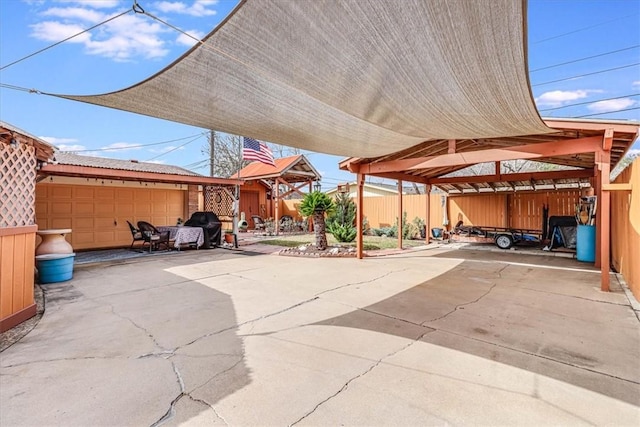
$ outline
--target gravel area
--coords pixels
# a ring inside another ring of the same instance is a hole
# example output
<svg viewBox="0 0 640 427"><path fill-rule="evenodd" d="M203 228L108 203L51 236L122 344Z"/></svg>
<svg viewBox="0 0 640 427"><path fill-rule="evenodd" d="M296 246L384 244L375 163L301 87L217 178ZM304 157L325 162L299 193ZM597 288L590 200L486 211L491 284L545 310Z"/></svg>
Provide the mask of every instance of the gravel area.
<svg viewBox="0 0 640 427"><path fill-rule="evenodd" d="M37 307L36 315L11 329L0 334L0 352L1 352L8 348L25 336L36 326L42 317L45 309L43 292L41 287L37 283L34 286L34 297Z"/></svg>

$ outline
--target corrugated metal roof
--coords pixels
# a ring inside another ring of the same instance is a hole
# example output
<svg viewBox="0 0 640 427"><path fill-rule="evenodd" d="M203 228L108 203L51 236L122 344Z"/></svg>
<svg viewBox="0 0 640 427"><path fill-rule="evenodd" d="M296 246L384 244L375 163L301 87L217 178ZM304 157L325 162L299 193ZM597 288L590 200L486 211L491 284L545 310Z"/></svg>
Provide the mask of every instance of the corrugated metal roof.
<svg viewBox="0 0 640 427"><path fill-rule="evenodd" d="M99 157L87 156L57 151L54 155L56 164L91 167L108 169L123 170L164 174L196 176L203 176L201 175L177 166L145 162L140 162L136 160L125 160Z"/></svg>

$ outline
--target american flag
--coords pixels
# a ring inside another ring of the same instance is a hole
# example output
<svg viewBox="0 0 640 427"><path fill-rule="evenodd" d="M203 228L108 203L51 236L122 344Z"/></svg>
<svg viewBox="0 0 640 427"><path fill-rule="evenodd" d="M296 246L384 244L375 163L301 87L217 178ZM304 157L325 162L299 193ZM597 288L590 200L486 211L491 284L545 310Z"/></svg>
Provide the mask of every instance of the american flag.
<svg viewBox="0 0 640 427"><path fill-rule="evenodd" d="M243 160L255 160L270 165L275 166L273 155L271 151L265 143L259 141L252 138L243 137Z"/></svg>

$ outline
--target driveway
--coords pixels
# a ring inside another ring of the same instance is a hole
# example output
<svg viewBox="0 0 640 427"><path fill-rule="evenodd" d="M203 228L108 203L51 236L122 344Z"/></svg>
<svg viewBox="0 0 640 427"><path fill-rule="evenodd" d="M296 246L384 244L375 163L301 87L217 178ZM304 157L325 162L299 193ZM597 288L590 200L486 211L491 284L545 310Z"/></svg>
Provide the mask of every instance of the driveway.
<svg viewBox="0 0 640 427"><path fill-rule="evenodd" d="M640 323L626 295L614 277L611 294L599 292L599 273L587 265L568 259L443 249L408 251L398 255L364 259L309 259L216 249L119 265L77 269L72 281L45 286L46 312L35 330L0 354L0 423L4 425L114 425L423 425L427 424L526 425L640 424Z"/></svg>

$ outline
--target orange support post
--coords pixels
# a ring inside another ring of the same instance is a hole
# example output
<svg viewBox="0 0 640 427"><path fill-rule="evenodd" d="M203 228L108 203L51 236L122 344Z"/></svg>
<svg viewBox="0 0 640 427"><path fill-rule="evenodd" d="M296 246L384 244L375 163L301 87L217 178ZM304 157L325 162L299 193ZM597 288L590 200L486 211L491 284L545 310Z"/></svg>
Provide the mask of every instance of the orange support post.
<svg viewBox="0 0 640 427"><path fill-rule="evenodd" d="M610 182L610 151L603 151L600 155L600 164L601 172L600 191L601 197L598 203L599 205L598 210L601 217L600 224L601 228L600 235L600 257L601 279L601 291L605 292L609 292L610 279L609 275L610 271L610 191L604 189Z"/></svg>
<svg viewBox="0 0 640 427"><path fill-rule="evenodd" d="M427 184L425 185L426 203L426 209L425 230L425 234L426 244L429 244L430 226L430 199L431 185Z"/></svg>
<svg viewBox="0 0 640 427"><path fill-rule="evenodd" d="M403 218L402 214L403 208L403 194L402 180L398 180L398 212L397 231L398 249L402 249L403 235L402 237L403 231Z"/></svg>
<svg viewBox="0 0 640 427"><path fill-rule="evenodd" d="M356 225L357 229L356 244L356 251L358 260L363 258L363 205L364 179L365 175L357 172L357 186L356 209Z"/></svg>

